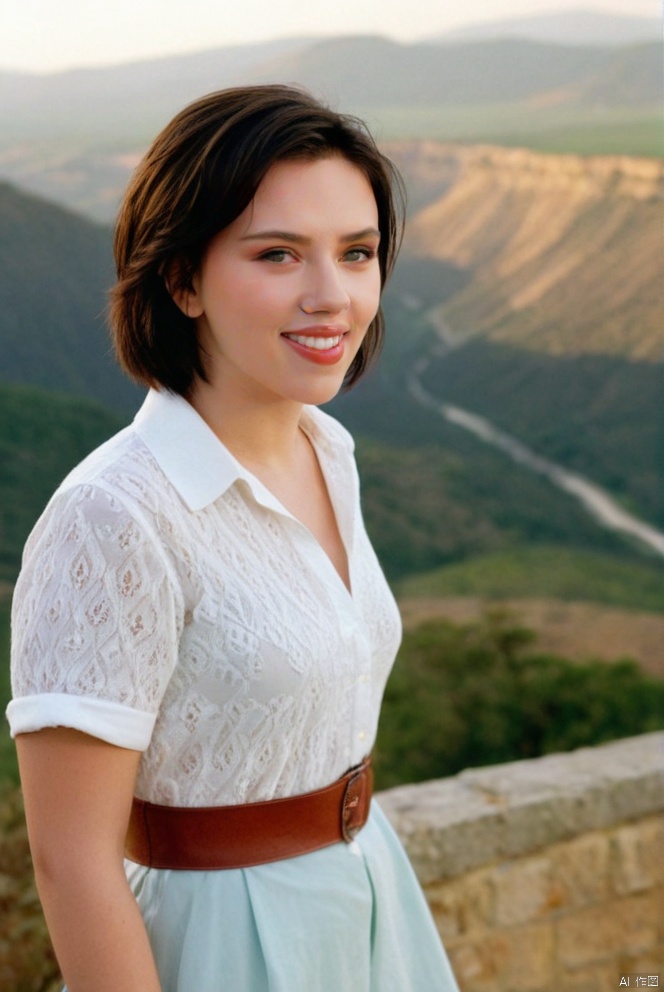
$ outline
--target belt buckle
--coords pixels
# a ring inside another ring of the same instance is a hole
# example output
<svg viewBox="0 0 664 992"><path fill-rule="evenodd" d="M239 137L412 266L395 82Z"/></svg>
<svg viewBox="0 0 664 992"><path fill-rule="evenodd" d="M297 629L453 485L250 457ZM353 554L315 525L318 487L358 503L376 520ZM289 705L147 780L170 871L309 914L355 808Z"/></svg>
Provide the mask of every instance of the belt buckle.
<svg viewBox="0 0 664 992"><path fill-rule="evenodd" d="M371 790L369 771L369 763L363 763L348 781L344 793L341 809L341 831L343 839L346 843L351 843L365 824L367 819Z"/></svg>

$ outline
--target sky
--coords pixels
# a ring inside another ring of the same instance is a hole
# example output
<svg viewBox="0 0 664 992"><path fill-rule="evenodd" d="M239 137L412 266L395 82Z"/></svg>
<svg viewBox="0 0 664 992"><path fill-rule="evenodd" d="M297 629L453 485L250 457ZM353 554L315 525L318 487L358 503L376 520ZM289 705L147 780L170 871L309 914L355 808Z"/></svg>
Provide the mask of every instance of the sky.
<svg viewBox="0 0 664 992"><path fill-rule="evenodd" d="M633 15L658 17L659 0L462 0L321 0L288 0L279 4L270 0L84 0L7 0L0 6L0 68L33 72L52 72L81 66L107 65L286 37L373 33L382 34L401 41L412 41L468 24L580 7Z"/></svg>

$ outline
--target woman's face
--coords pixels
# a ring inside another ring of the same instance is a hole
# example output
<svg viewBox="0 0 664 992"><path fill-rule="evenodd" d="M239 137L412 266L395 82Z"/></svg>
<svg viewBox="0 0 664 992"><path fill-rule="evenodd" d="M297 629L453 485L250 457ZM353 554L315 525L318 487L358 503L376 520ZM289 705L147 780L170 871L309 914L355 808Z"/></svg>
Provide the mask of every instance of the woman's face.
<svg viewBox="0 0 664 992"><path fill-rule="evenodd" d="M210 384L227 403L235 400L270 403L277 399L299 403L325 403L337 393L379 306L380 289L378 212L373 192L364 172L339 155L311 161L287 160L271 166L248 209L211 241L190 290L176 295L176 302L194 320Z"/></svg>

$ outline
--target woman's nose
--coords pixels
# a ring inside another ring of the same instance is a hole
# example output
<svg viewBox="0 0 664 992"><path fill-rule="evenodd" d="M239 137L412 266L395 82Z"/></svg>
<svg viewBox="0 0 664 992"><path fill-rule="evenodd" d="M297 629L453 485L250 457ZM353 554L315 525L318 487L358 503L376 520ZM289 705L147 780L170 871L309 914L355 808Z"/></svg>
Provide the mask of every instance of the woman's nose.
<svg viewBox="0 0 664 992"><path fill-rule="evenodd" d="M337 314L345 311L350 305L351 301L340 271L335 263L327 262L312 269L303 291L300 306L304 313L322 313Z"/></svg>

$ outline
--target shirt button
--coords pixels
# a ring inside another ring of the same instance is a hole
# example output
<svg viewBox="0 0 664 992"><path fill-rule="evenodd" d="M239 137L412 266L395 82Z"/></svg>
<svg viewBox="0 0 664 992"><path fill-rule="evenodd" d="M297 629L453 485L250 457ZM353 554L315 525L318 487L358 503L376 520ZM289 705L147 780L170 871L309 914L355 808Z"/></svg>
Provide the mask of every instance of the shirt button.
<svg viewBox="0 0 664 992"><path fill-rule="evenodd" d="M366 739L367 735L366 731L362 731L358 733L358 740L363 741Z"/></svg>
<svg viewBox="0 0 664 992"><path fill-rule="evenodd" d="M368 683L369 679L367 675L362 675L359 680L360 683L364 684Z"/></svg>

